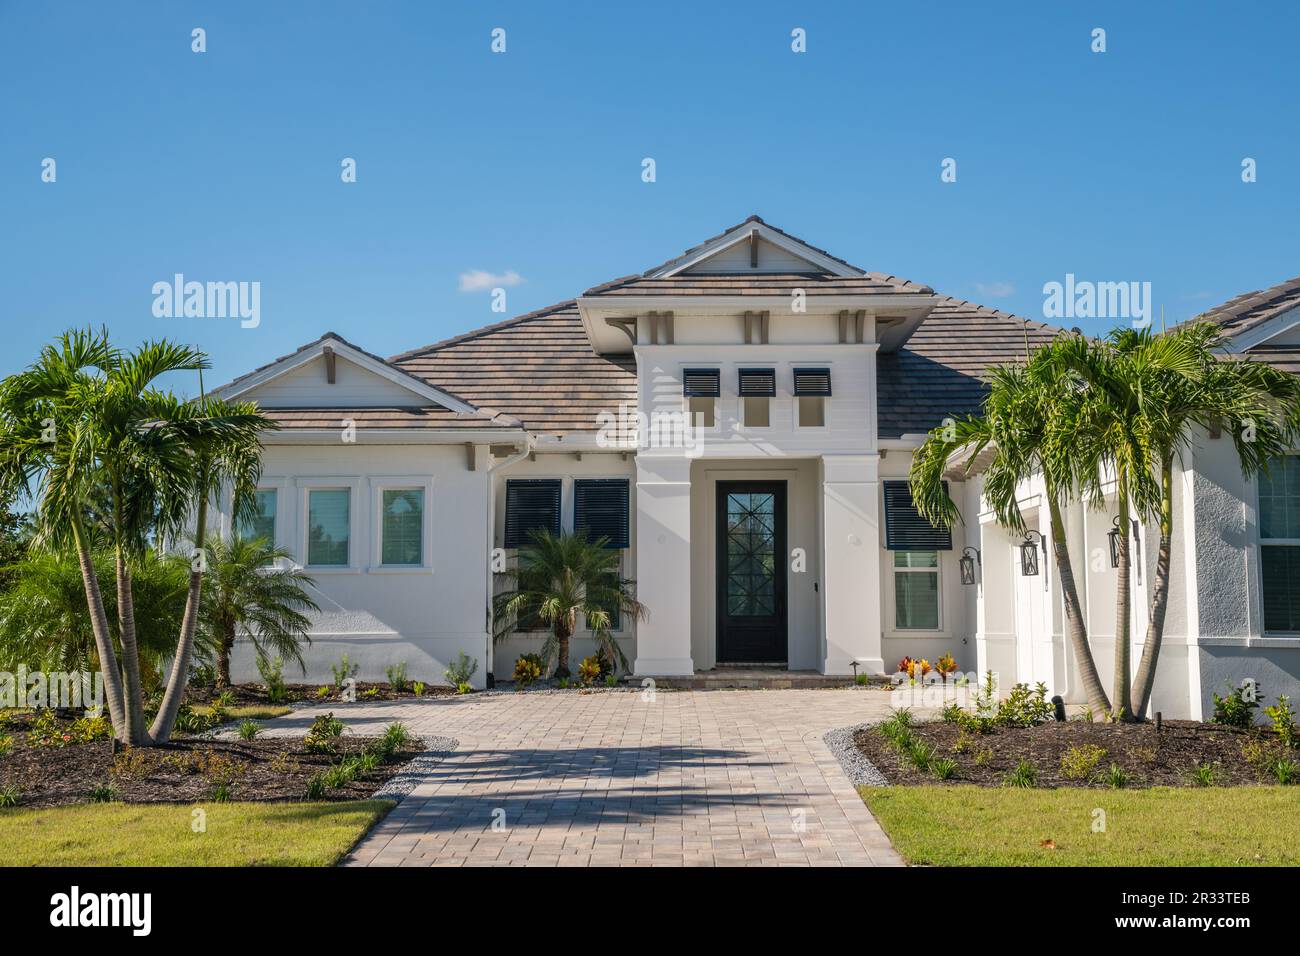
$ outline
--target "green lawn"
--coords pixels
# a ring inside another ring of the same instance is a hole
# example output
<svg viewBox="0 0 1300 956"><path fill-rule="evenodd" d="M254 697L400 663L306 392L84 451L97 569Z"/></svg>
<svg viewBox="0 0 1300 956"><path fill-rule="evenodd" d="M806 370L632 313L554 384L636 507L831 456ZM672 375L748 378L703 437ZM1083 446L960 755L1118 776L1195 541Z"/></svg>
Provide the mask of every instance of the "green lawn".
<svg viewBox="0 0 1300 956"><path fill-rule="evenodd" d="M969 786L902 786L885 788L861 787L859 791L903 857L911 864L958 866L978 865L1175 866L1300 865L1300 787L1165 788L1125 791L1076 789L1034 790L998 789ZM1104 832L1094 832L1094 821L1102 819L1097 810L1104 810Z"/></svg>
<svg viewBox="0 0 1300 956"><path fill-rule="evenodd" d="M103 803L43 809L15 808L0 810L0 841L7 865L76 866L327 866L338 862L356 841L394 805L387 801L296 803L213 803L204 805L206 832L193 831L194 805Z"/></svg>

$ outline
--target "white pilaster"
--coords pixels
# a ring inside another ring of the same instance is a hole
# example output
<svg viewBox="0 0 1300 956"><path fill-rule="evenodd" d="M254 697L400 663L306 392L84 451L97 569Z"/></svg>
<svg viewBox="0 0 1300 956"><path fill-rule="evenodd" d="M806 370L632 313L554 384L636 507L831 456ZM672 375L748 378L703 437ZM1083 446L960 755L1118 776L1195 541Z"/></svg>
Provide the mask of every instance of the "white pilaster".
<svg viewBox="0 0 1300 956"><path fill-rule="evenodd" d="M637 459L636 505L637 509L637 553L636 574L638 599L649 608L649 617L637 625L637 652L634 664L634 676L689 676L695 672L691 654L690 585L691 563L690 544L691 532L690 459L683 457L661 457L640 455Z"/></svg>
<svg viewBox="0 0 1300 956"><path fill-rule="evenodd" d="M822 456L823 632L824 674L851 674L854 660L862 673L883 674L882 635L878 458L877 454Z"/></svg>

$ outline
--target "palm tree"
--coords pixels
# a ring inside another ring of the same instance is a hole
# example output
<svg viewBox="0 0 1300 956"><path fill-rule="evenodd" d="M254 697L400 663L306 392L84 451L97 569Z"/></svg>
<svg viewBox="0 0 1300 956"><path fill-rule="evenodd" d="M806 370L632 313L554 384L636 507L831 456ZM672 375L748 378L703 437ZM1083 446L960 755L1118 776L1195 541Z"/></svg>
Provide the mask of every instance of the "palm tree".
<svg viewBox="0 0 1300 956"><path fill-rule="evenodd" d="M1157 336L1148 331L1121 330L1111 335L1116 373L1111 386L1123 399L1105 404L1108 410L1126 416L1133 433L1142 436L1127 443L1147 456L1130 467L1152 477L1148 491L1154 493L1154 502L1145 497L1140 506L1142 516L1153 519L1160 531L1145 645L1131 692L1131 716L1143 720L1152 693L1168 603L1173 527L1173 467L1176 456L1191 444L1195 428L1224 429L1231 435L1244 477L1255 475L1292 446L1300 400L1300 379L1263 363L1219 357L1225 341L1217 324L1198 320Z"/></svg>
<svg viewBox="0 0 1300 956"><path fill-rule="evenodd" d="M581 617L585 619L608 665L629 669L627 660L611 633L612 611L642 621L648 614L646 607L634 598L634 582L621 576L619 551L608 548L608 538L588 539L584 533L555 535L547 531L530 531L531 543L520 549L516 568L501 573L512 586L494 597L494 640L499 642L519 630L519 623L535 620L546 623L551 630L539 653L547 667L556 660L555 677L569 677L569 644Z"/></svg>
<svg viewBox="0 0 1300 956"><path fill-rule="evenodd" d="M78 556L111 718L119 741L137 746L153 742L145 726L139 648L131 578L132 565L157 541L173 538L194 506L201 474L212 480L202 463L221 458L227 447L256 448L258 430L270 424L249 406L235 406L209 415L208 406L185 402L152 386L159 376L178 370L200 370L208 364L200 351L166 342L149 342L128 355L110 345L106 331L77 330L63 334L32 366L0 383L0 493L30 494L39 503L35 518L38 545L72 548ZM115 652L91 547L91 534L96 525L106 532L115 556L116 602L120 659ZM175 701L181 691L174 667L169 697ZM202 521L208 496L203 493L197 504ZM188 651L177 655L188 667ZM236 496L250 497L245 487Z"/></svg>
<svg viewBox="0 0 1300 956"><path fill-rule="evenodd" d="M1093 658L1067 540L1061 505L1075 495L1081 480L1070 442L1082 409L1080 381L1068 371L1073 357L1088 345L1080 336L1061 337L1035 351L1024 366L1000 366L990 371L990 388L979 414L951 421L933 430L913 458L910 474L910 489L919 512L934 524L951 527L964 519L947 493L943 480L954 452L965 451L967 466L991 453L985 469L983 493L1001 524L1014 532L1024 534L1027 527L1018 504L1017 487L1037 474L1042 476L1049 515L1050 532L1072 650L1090 706L1101 714L1111 709Z"/></svg>
<svg viewBox="0 0 1300 956"><path fill-rule="evenodd" d="M300 647L311 642L308 633L311 621L303 612L318 611L319 607L305 589L315 585L315 580L292 565L290 552L277 548L263 538L249 539L237 535L228 540L216 535L209 543L208 586L204 589L201 604L202 630L206 632L215 650L217 686L222 688L230 686L230 657L237 640L242 636L252 644L259 658L290 660L306 670Z"/></svg>

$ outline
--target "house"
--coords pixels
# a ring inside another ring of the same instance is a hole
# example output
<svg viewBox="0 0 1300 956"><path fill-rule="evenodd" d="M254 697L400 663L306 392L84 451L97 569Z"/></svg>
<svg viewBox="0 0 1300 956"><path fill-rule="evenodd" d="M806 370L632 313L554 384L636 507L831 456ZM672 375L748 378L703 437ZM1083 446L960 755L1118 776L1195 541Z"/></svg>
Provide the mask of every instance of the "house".
<svg viewBox="0 0 1300 956"><path fill-rule="evenodd" d="M318 603L308 677L321 680L344 652L372 679L403 660L412 674L435 678L461 650L481 663L475 682L509 677L518 654L538 648L539 634L521 633L493 647L488 616L495 573L534 528L583 529L609 537L650 616L642 622L618 621L616 635L638 677L677 676L756 662L835 675L890 672L901 657L953 655L964 670L998 669L1004 680L1040 680L1075 701L1051 562L1031 580L1020 572L1021 545L988 520L981 505L979 470L954 461L949 488L968 520L948 533L918 518L905 485L912 451L945 417L977 410L987 367L1023 358L1057 329L945 296L925 285L858 268L753 216L655 268L594 287L572 300L383 360L332 333L223 387L223 397L256 400L281 428L266 435L258 525L318 580ZM1191 578L1177 578L1157 699L1167 715L1200 713L1208 690L1257 666L1266 692L1296 683L1300 639L1266 634L1256 610L1239 614L1194 581L1223 583L1228 554L1241 566L1227 602L1261 606L1252 488L1229 482L1231 444L1208 438L1183 464L1189 537L1177 532L1178 562ZM1071 513L1072 547L1085 554L1110 528L1105 514L1080 507ZM1109 566L1088 578L1087 595L1103 662L1107 613ZM974 583L963 584L961 557L980 557ZM594 650L589 634L577 635L573 660ZM1033 488L1025 488L1025 513L1036 520Z"/></svg>

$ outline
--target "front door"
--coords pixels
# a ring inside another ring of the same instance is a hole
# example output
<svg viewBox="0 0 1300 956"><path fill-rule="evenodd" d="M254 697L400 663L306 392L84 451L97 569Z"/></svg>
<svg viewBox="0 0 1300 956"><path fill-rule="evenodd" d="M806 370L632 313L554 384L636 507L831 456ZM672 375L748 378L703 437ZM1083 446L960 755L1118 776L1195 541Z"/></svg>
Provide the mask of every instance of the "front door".
<svg viewBox="0 0 1300 956"><path fill-rule="evenodd" d="M717 660L721 663L778 663L787 662L786 483L782 481L742 481L717 483Z"/></svg>

